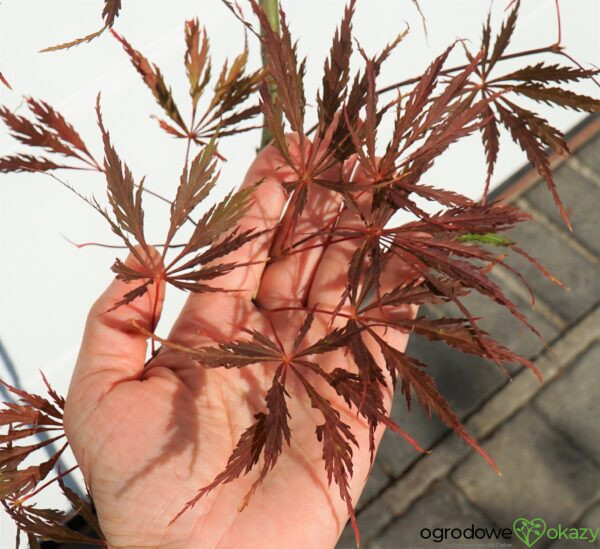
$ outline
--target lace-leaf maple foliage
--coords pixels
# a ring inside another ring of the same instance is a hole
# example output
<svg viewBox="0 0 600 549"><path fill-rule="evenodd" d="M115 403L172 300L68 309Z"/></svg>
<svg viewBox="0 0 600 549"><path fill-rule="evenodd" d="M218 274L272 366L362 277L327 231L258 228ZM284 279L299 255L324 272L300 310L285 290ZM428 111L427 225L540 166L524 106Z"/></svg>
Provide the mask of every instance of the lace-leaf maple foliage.
<svg viewBox="0 0 600 549"><path fill-rule="evenodd" d="M487 199L488 188L498 158L500 127L506 129L544 179L567 224L568 220L553 179L549 152L569 153L561 132L534 111L519 104L520 97L580 111L599 112L600 101L562 87L598 74L571 61L563 63L536 62L497 76L502 61L548 52L570 60L560 44L525 52L506 54L518 19L519 1L511 2L511 11L495 36L489 18L484 25L480 49L472 53L463 42L451 44L417 77L377 90L381 66L403 42L404 31L376 56L369 56L352 38L355 0L349 1L324 65L322 85L316 99L316 127L306 128L307 103L303 83L306 60L300 59L284 11L280 10L280 33L271 28L268 16L255 0L249 0L262 29L258 31L227 0L223 1L261 42L267 68L248 72L248 47L213 78L208 36L196 20L186 22L184 66L189 82L190 119L186 120L160 70L116 31L112 31L160 107L159 128L186 145L186 159L173 200L157 195L138 179L117 152L102 118L99 95L95 112L103 144L103 160L99 162L74 127L46 102L28 98L29 118L0 107L0 115L14 137L36 153L23 152L0 158L0 172L37 172L49 174L94 207L141 265L134 269L117 259L111 267L118 278L139 284L113 305L117 308L146 294L159 279L189 293L231 291L206 282L240 267L226 256L261 233L236 228L261 181L227 196L198 215L219 182L219 139L261 126L259 113L276 149L295 176L284 185L289 199L278 228L285 236L279 257L345 240L356 241L356 249L346 267L348 283L334 308L289 307L306 315L291 353L269 335L245 327L246 337L200 348L187 348L169 341L136 323L136 327L161 345L152 357L168 346L196 360L199 368L245 368L261 362L274 364L272 384L264 396L264 408L244 431L222 472L178 513L182 514L215 487L258 469L255 481L242 503L243 508L293 438L286 382L295 376L308 402L323 418L315 428L329 482L337 485L359 540L349 485L357 439L334 405L311 384L314 375L327 384L369 424L371 461L375 452L375 431L381 424L399 434L420 451L418 443L390 418L383 395L387 384L398 385L409 409L414 398L428 414L435 414L495 468L493 460L468 433L422 362L385 342L377 328L417 334L502 365L519 362L540 377L533 363L503 346L480 328L476 314L467 309L463 298L474 290L508 309L516 319L538 333L490 275L491 268L502 268L523 279L504 259L509 252L524 256L552 281L560 284L543 266L502 233L530 218L516 207ZM0 496L5 508L29 539L90 542L90 538L65 526L66 514L25 503L56 479L74 509L102 539L91 500L80 497L64 484L65 470L46 483L67 443L40 464L23 466L23 461L62 439L62 400L48 385L50 400L4 384L19 401L6 403L0 413ZM456 192L423 184L423 176L453 143L476 132L481 136L488 168L482 199L478 202ZM310 188L316 185L341 195L339 214L312 235L295 230ZM158 262L145 237L144 199L155 196L169 204L169 223ZM106 179L107 206L64 182L55 172L82 169L96 171ZM400 312L408 305L454 303L461 317L408 318ZM319 356L346 348L356 368L326 371L319 364ZM399 260L409 267L411 275L384 287L382 279L390 262ZM306 341L316 314L329 319L328 333L317 341ZM113 27L121 1L107 0L103 15L106 27ZM467 64L447 69L448 58L455 49L463 48ZM391 217L400 209L411 213L415 220L396 226ZM409 88L388 103L380 103L384 91ZM379 128L386 117L393 117L393 128L386 140ZM378 362L364 341L373 338L384 360ZM173 238L190 225L191 237L177 247ZM356 183L351 175L359 166L372 183ZM421 198L436 204L437 212L430 215L418 205ZM362 68L354 75L350 68L353 54L362 57ZM16 443L44 433L45 441L23 446ZM341 214L354 214L352 227L339 223ZM297 136L297 150L291 151L290 131Z"/></svg>
<svg viewBox="0 0 600 549"><path fill-rule="evenodd" d="M9 89L12 89L10 84L4 75L0 72L0 82Z"/></svg>

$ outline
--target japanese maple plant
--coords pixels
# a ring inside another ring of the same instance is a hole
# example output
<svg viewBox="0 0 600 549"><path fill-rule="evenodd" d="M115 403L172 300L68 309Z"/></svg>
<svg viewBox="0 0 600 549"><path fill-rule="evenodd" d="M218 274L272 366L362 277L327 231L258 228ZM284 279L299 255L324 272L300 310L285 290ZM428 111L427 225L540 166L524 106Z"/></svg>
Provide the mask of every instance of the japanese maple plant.
<svg viewBox="0 0 600 549"><path fill-rule="evenodd" d="M171 509L174 521L217 486L250 474L255 480L236 513L242 510L294 438L290 423L290 399L304 399L320 418L313 434L322 446L322 463L330 484L335 483L359 540L349 483L359 442L341 412L358 414L368 426L370 457L373 461L381 425L401 435L420 452L420 446L389 416L389 393L397 384L409 407L414 397L427 413L436 415L496 470L494 461L467 432L423 364L391 344L385 333L416 334L502 365L517 362L541 377L532 362L508 349L480 328L476 311L469 311L463 300L473 290L507 308L516 319L538 333L490 275L491 269L505 269L520 277L506 261L509 252L524 256L557 284L561 284L504 232L531 217L514 206L487 198L498 155L501 129L507 130L542 177L568 226L568 217L555 188L549 153L569 154L562 133L529 107L538 102L581 111L598 112L600 100L568 90L570 83L593 78L599 71L582 67L565 52L560 39L560 10L557 2L558 42L535 50L511 53L509 45L518 17L520 0L510 2L505 20L497 32L485 21L480 46L457 40L417 76L382 89L378 79L382 65L402 43L403 31L375 56L369 56L351 34L356 0L349 1L333 40L315 103L306 101L303 84L306 60L300 59L284 13L273 1L248 0L256 18L250 20L234 3L222 2L243 24L242 31L261 44L264 66L249 70L247 47L214 77L207 34L196 19L184 22L185 68L189 82L189 107L181 111L160 70L113 28L121 7L121 0L106 0L100 31L49 50L71 47L109 33L118 41L161 108L157 126L186 147L185 163L171 199L157 195L136 178L115 149L102 115L100 94L94 107L104 150L95 152L64 117L45 101L27 98L28 117L0 107L0 116L15 139L38 152L22 152L0 158L0 172L40 172L76 193L103 217L135 259L134 263L116 260L111 267L117 278L135 284L111 306L116 309L148 296L159 302L158 286L166 284L191 293L237 291L219 284L219 278L248 265L231 259L236 251L271 230L278 235L269 255L252 261L270 264L312 249L327 249L343 241L354 244L341 270L345 277L344 289L328 305L308 302L270 310L255 302L270 323L239 326L239 339L214 338L214 344L191 348L157 334L155 316L149 326L134 320L131 325L153 341L145 372L164 351L195 361L198 369L265 368L273 374L261 409L243 432L222 471L182 509ZM94 511L93 494L83 497L65 484L64 477L76 470L56 471L60 456L68 446L63 429L64 399L48 386L48 397L33 395L3 382L15 398L0 409L0 497L5 509L32 544L42 540L102 543L103 535ZM238 225L264 181L260 177L215 203L209 195L219 184L220 140L262 127L263 141L288 174L283 184L286 195L285 211L274 228ZM481 136L488 170L480 201L423 183L423 176L453 143L474 133ZM36 507L34 496L54 481L96 534L95 538L67 526L70 514ZM154 249L145 236L144 200L168 201L168 232ZM95 170L105 178L108 202L98 200L60 177L64 170ZM311 193L324 188L335 206L310 232L302 222ZM278 314L287 309L304 318L292 346L285 346L278 336ZM407 308L446 302L456 304L460 317L431 318L406 313ZM448 67L448 58L455 49L465 53L464 65ZM325 367L324 356L341 351L347 360ZM522 67L508 72L501 69L504 59L522 59ZM392 216L401 209L412 215L411 222L395 225ZM317 124L307 128L307 105L315 107ZM57 450L50 459L31 460L50 446ZM437 205L433 215L419 206L422 198ZM311 338L315 322L325 325L323 337ZM540 54L555 54L557 62L529 60ZM351 75L351 56L358 56L362 67ZM382 135L382 120L392 118L390 135ZM43 434L41 441L23 442Z"/></svg>

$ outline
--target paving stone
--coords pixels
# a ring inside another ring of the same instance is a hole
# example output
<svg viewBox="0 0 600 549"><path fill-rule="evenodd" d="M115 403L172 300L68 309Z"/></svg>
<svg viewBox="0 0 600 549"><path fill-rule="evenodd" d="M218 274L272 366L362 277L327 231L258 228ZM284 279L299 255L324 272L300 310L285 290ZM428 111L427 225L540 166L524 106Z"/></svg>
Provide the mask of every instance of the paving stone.
<svg viewBox="0 0 600 549"><path fill-rule="evenodd" d="M593 533L590 536L589 529L586 535L590 539L587 543L583 540L571 540L567 541L563 540L557 540L547 545L548 549L581 549L584 547L596 547L600 546L600 504L597 504L584 514L586 515L573 526L579 528L586 528L591 529ZM591 537L598 532L595 542L591 543Z"/></svg>
<svg viewBox="0 0 600 549"><path fill-rule="evenodd" d="M575 152L576 158L600 176L600 134L581 147Z"/></svg>
<svg viewBox="0 0 600 549"><path fill-rule="evenodd" d="M598 267L578 252L564 240L540 223L529 221L507 232L507 236L513 239L531 255L542 263L550 272L564 283L571 291L563 289L546 278L525 258L513 255L507 261L523 275L535 289L535 293L557 312L564 319L571 322L581 318L600 301L600 279Z"/></svg>
<svg viewBox="0 0 600 549"><path fill-rule="evenodd" d="M483 446L495 460L503 473L502 477L497 476L479 456L471 455L452 475L455 484L461 488L468 498L499 526L511 526L517 517L540 517L550 524L570 524L600 493L600 473L597 466L547 423L539 413L528 407L505 423Z"/></svg>
<svg viewBox="0 0 600 549"><path fill-rule="evenodd" d="M404 398L398 390L395 396L391 414L392 419L397 423L423 447L428 448L432 446L449 431L436 417L429 418L418 403L413 399L410 412L408 412ZM383 470L392 478L397 478L413 463L423 455L396 433L386 430L377 454L377 461Z"/></svg>
<svg viewBox="0 0 600 549"><path fill-rule="evenodd" d="M589 249L600 255L600 225L598 221L598 204L600 204L600 188L566 164L562 164L556 171L555 175L558 191L567 211L573 227L572 235ZM564 222L556 205L548 190L545 182L540 181L523 196L538 210L542 212L564 230ZM600 155L600 145L596 150L596 155Z"/></svg>
<svg viewBox="0 0 600 549"><path fill-rule="evenodd" d="M598 426L600 415L600 385L598 381L598 370L600 363L600 342L596 342L583 353L576 361L574 365L542 392L536 400L536 404L553 425L559 429L591 458L600 462L600 430Z"/></svg>
<svg viewBox="0 0 600 549"><path fill-rule="evenodd" d="M464 496L447 481L442 481L432 486L424 497L417 501L406 514L394 520L393 524L367 545L368 549L395 549L408 548L412 549L429 548L448 543L463 543L469 541L462 539L458 540L450 539L438 544L432 539L423 539L420 534L422 529L427 528L432 531L436 528L468 528L473 524L477 527L489 527L493 526L478 510L471 506Z"/></svg>
<svg viewBox="0 0 600 549"><path fill-rule="evenodd" d="M357 506L359 509L372 500L391 482L390 478L381 467L380 463L376 460L369 475L367 482Z"/></svg>
<svg viewBox="0 0 600 549"><path fill-rule="evenodd" d="M334 549L356 549L356 544L355 540L354 535L351 528L347 525L346 525L339 540L338 541Z"/></svg>
<svg viewBox="0 0 600 549"><path fill-rule="evenodd" d="M432 342L420 336L414 336L413 348L418 349L416 355L428 365L428 373L433 377L440 392L449 402L459 416L463 417L475 409L499 387L506 382L508 378L498 366L487 360L452 349L442 342Z"/></svg>
<svg viewBox="0 0 600 549"><path fill-rule="evenodd" d="M385 491L380 497L386 500L396 515L404 514L417 499L425 493L431 483L446 476L461 461L471 454L475 459L481 460L459 437L449 436L435 446L431 454L418 461ZM529 372L522 372L491 399L487 401L482 409L472 416L466 423L467 430L477 438L483 439L525 405L540 390L540 385ZM543 373L546 381L551 382L566 366L572 362L600 337L600 306L562 337L552 346L552 355L545 353L536 362ZM523 458L521 468L525 472L532 467L537 467L537 463L529 463ZM482 470L482 474L491 474L489 469L486 465Z"/></svg>
<svg viewBox="0 0 600 549"><path fill-rule="evenodd" d="M367 541L372 538L392 520L393 516L393 512L387 503L385 499L379 498L371 504L366 507L357 514L357 519L362 542ZM336 549L356 549L355 535L349 522L347 524L336 546Z"/></svg>
<svg viewBox="0 0 600 549"><path fill-rule="evenodd" d="M531 301L523 298L492 273L491 277L498 285L502 287L506 296L538 331L544 339L540 338L517 319L504 307L477 292L473 292L462 300L474 316L482 318L478 322L480 327L509 349L527 358L532 358L542 351L545 344L553 339L559 332L561 328L550 321L539 310L532 308ZM437 308L441 313L452 316L463 316L454 304L446 304Z"/></svg>
<svg viewBox="0 0 600 549"><path fill-rule="evenodd" d="M523 371L482 406L466 423L468 430L476 437L483 439L515 413L526 405L540 390L541 386L531 371ZM556 340L550 349L542 354L536 359L535 364L542 374L544 384L548 385L559 376L591 345L600 338L600 307L598 307L582 320Z"/></svg>
<svg viewBox="0 0 600 549"><path fill-rule="evenodd" d="M473 449L457 436L447 436L437 445L433 449L430 454L419 461L388 488L380 497L385 500L396 516L400 516L408 511L416 500L423 496L429 489L432 484L447 477L456 465L472 453Z"/></svg>
<svg viewBox="0 0 600 549"><path fill-rule="evenodd" d="M414 334L410 340L407 352L428 365L430 374L435 380L440 391L447 399L460 417L464 417L478 407L507 381L505 373L496 365L490 361L458 351L441 342L433 342ZM471 308L476 316L482 316L481 327L514 351L530 358L542 349L543 341L525 328L505 308L474 292L465 302ZM392 410L392 417L424 447L430 448L448 432L447 428L435 418L430 419L414 398L410 414L406 408L404 397L398 391ZM399 436L388 431L383 438L377 458L387 474L395 479L421 456ZM553 339L559 330L514 293L507 291L508 297L515 302L536 327L546 341ZM445 315L462 316L452 304L443 308L423 308L422 314L433 317ZM507 370L512 374L519 368L508 364Z"/></svg>
<svg viewBox="0 0 600 549"><path fill-rule="evenodd" d="M584 527L590 528L595 530L600 528L600 503L596 503L590 510L589 509L578 523L579 526ZM598 536L597 541L600 541L600 531Z"/></svg>

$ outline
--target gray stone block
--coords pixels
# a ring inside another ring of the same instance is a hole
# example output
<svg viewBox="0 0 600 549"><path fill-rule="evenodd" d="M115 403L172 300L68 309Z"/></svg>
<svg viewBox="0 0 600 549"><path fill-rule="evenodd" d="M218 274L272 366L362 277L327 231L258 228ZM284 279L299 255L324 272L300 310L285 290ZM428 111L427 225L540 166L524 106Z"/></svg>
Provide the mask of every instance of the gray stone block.
<svg viewBox="0 0 600 549"><path fill-rule="evenodd" d="M508 260L529 282L535 289L535 293L556 311L561 317L570 322L576 321L592 309L600 300L600 269L579 253L564 240L540 223L531 222L523 224L508 232L507 236L513 239L533 257L540 261L548 270L568 287L567 291L546 278L525 258L513 255Z"/></svg>
<svg viewBox="0 0 600 549"><path fill-rule="evenodd" d="M475 409L497 389L509 379L499 366L479 357L463 353L440 342L432 342L419 336L414 336L413 348L418 349L416 355L428 365L429 374L433 377L440 392L448 401L459 416L463 417Z"/></svg>
<svg viewBox="0 0 600 549"><path fill-rule="evenodd" d="M574 153L577 159L600 176L600 134L578 149Z"/></svg>
<svg viewBox="0 0 600 549"><path fill-rule="evenodd" d="M443 546L448 543L464 543L469 541L462 539L449 539L439 543L429 539L424 539L421 535L422 529L449 528L468 528L473 524L477 527L491 527L492 525L480 512L471 505L462 494L446 481L442 481L433 485L425 496L415 503L407 513L398 518L383 532L366 546L370 549L416 549Z"/></svg>
<svg viewBox="0 0 600 549"><path fill-rule="evenodd" d="M357 515L357 520L361 537L361 547L363 547L365 542L372 538L392 520L394 514L385 499L379 498L359 512ZM336 549L356 549L356 544L354 532L349 522L348 522L336 546Z"/></svg>
<svg viewBox="0 0 600 549"><path fill-rule="evenodd" d="M473 503L499 526L511 526L516 518L542 518L549 524L571 524L580 514L600 493L600 475L597 466L546 422L542 416L530 407L522 411L502 426L483 446L501 468L503 477L497 476L479 456L471 455L455 472L451 477Z"/></svg>
<svg viewBox="0 0 600 549"><path fill-rule="evenodd" d="M572 235L589 249L600 255L600 225L598 221L598 208L600 204L600 188L570 167L566 164L562 164L556 171L555 178L559 194L568 214L573 227ZM545 182L541 181L525 194L526 198L534 208L542 212L560 227L567 230L557 207L548 190ZM600 158L600 147L597 147L597 154Z"/></svg>
<svg viewBox="0 0 600 549"><path fill-rule="evenodd" d="M395 397L391 417L424 448L429 448L449 431L441 422L434 417L430 419L417 402L413 401L410 412L408 412L404 398L398 390ZM386 429L377 456L377 461L383 470L392 478L397 478L413 463L423 455L400 436Z"/></svg>
<svg viewBox="0 0 600 549"><path fill-rule="evenodd" d="M334 549L356 549L356 543L353 531L348 525L346 525L339 540L338 541Z"/></svg>
<svg viewBox="0 0 600 549"><path fill-rule="evenodd" d="M407 351L409 355L417 358L429 366L429 373L435 380L440 391L460 417L464 417L476 409L508 380L506 375L496 364L481 358L463 353L440 342L432 342L419 336L412 335ZM507 347L529 358L540 352L544 344L537 336L526 329L505 308L474 292L465 301L475 316L481 316L480 326ZM449 431L437 418L429 418L414 397L410 414L406 408L404 397L398 391L392 410L392 418L426 448L430 448ZM386 431L378 455L378 459L382 467L391 478L396 478L421 456L399 436ZM536 327L546 341L553 339L559 330L514 293L508 290L507 294ZM463 316L453 305L435 308L423 307L422 314L432 317L446 316ZM511 375L518 368L509 364L507 369Z"/></svg>
<svg viewBox="0 0 600 549"><path fill-rule="evenodd" d="M559 328L548 319L539 311L532 306L531 300L526 300L509 287L507 287L506 283L492 272L491 277L504 291L507 298L515 304L517 308L541 335L543 339L541 339L514 316L509 310L477 292L473 292L462 300L474 316L481 318L477 324L492 337L511 350L527 358L532 358L542 351L546 342L550 342L559 332ZM441 313L451 316L463 316L454 304L446 304L437 308Z"/></svg>
<svg viewBox="0 0 600 549"><path fill-rule="evenodd" d="M582 549L582 547L596 547L600 546L600 530L594 542L591 542L591 538L600 528L600 504L597 504L586 512L584 516L573 527L590 529L594 532L590 536L589 529L586 535L589 539L588 541L582 540L571 540L567 541L563 540L557 540L549 544L547 549Z"/></svg>
<svg viewBox="0 0 600 549"><path fill-rule="evenodd" d="M584 527L595 529L600 528L600 503L598 503L589 509L578 523L579 526ZM596 541L600 542L600 533Z"/></svg>
<svg viewBox="0 0 600 549"><path fill-rule="evenodd" d="M596 342L584 352L564 374L545 389L536 400L536 404L553 425L559 429L590 457L600 463L600 429L598 424L600 419L600 385L598 376L600 364L600 342Z"/></svg>
<svg viewBox="0 0 600 549"><path fill-rule="evenodd" d="M391 481L390 477L385 473L380 464L376 459L368 478L367 483L362 493L359 501L357 507L359 509L376 497Z"/></svg>

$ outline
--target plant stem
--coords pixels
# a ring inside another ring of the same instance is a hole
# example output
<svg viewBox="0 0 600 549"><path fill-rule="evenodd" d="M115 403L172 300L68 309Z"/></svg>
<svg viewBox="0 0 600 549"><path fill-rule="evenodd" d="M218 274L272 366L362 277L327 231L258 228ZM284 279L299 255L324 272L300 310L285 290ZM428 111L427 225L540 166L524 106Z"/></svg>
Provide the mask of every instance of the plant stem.
<svg viewBox="0 0 600 549"><path fill-rule="evenodd" d="M264 11L271 26L272 30L279 32L279 0L260 0L260 4Z"/></svg>
<svg viewBox="0 0 600 549"><path fill-rule="evenodd" d="M498 61L501 61L516 58L544 53L561 53L561 48L557 43L549 46L514 53L505 55L499 58ZM418 76L388 86L377 90L377 94L383 94L394 90L404 86L417 83L423 76ZM440 72L441 75L448 75L452 73L466 69L469 65L460 65Z"/></svg>
<svg viewBox="0 0 600 549"><path fill-rule="evenodd" d="M279 0L260 0L260 4L265 13L271 28L274 32L279 33L280 29L279 12ZM265 124L263 130L261 140L260 149L264 148L272 139L272 137ZM269 87L272 100L275 101L277 94L276 84L271 83ZM267 68L267 60L266 51L263 44L261 47L263 67ZM261 34L264 34L265 29L261 29Z"/></svg>

